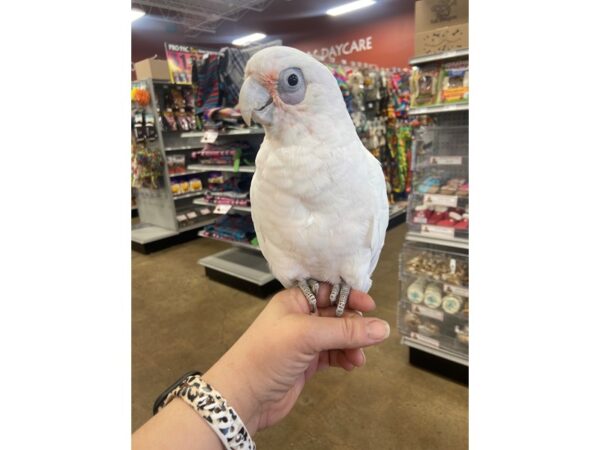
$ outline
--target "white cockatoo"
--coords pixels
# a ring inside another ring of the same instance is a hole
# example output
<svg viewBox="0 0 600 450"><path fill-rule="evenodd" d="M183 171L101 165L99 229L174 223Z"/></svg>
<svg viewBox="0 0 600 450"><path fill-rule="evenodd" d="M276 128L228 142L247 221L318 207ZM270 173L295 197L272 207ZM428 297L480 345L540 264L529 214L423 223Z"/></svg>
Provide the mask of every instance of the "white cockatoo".
<svg viewBox="0 0 600 450"><path fill-rule="evenodd" d="M245 80L240 92L239 107L245 122L249 125L252 120L263 125L266 134L256 158L256 171L253 177L250 192L252 216L260 248L274 275L286 287L298 285L315 313L318 281L332 283L331 305L337 303L336 314L342 316L351 289L367 292L372 284L371 276L376 266L384 241L389 215L385 181L380 162L362 145L348 112L336 80L328 68L309 55L290 47L276 46L263 49L252 56L245 67Z"/></svg>

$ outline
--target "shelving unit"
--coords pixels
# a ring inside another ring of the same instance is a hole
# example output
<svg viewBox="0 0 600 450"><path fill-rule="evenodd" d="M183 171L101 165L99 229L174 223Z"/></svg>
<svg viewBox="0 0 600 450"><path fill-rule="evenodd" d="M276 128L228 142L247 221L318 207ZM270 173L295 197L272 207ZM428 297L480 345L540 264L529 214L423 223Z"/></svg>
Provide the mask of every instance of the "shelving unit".
<svg viewBox="0 0 600 450"><path fill-rule="evenodd" d="M151 103L142 110L153 119L156 134L155 138L146 142L149 149L159 152L164 162L164 172L158 181L160 186L156 189L142 188L136 190L136 200L140 223L132 226L131 239L133 249L143 253L149 253L182 242L196 238L198 229L214 222L216 215L203 215L196 210L192 200L202 194L202 191L187 192L179 195L172 193L170 186L170 179L188 176L202 173L188 168L185 173L169 174L167 166L167 151L170 155L179 152L188 159L191 151L201 149L203 145L204 131L168 131L163 129L161 113L166 109L164 93L172 89L182 89L182 87L162 81L148 79L134 82L132 86L144 89L149 93ZM189 214L184 220L179 220ZM189 110L194 107L188 105Z"/></svg>
<svg viewBox="0 0 600 450"><path fill-rule="evenodd" d="M201 199L196 199L192 202L197 205L214 207L218 206L218 204L209 202L205 200ZM244 206L232 205L231 208L233 210L246 212L250 212L252 209L248 206Z"/></svg>
<svg viewBox="0 0 600 450"><path fill-rule="evenodd" d="M414 66L423 64L431 62L438 62L455 59L463 59L468 57L469 53L468 49L457 49L459 50L454 50L443 52L420 56L411 59L409 63Z"/></svg>
<svg viewBox="0 0 600 450"><path fill-rule="evenodd" d="M188 166L188 170L191 170L197 172L203 172L216 171L238 173L236 172L247 173L255 173L255 166L248 166L240 165L238 169L232 166L211 165L193 164Z"/></svg>
<svg viewBox="0 0 600 450"><path fill-rule="evenodd" d="M409 346L410 362L468 383L468 250L469 246L468 233L468 102L445 104L436 104L411 108L408 114L414 117L428 115L432 120L432 124L415 129L411 163L413 174L412 185L407 214L408 231L400 260L401 297L398 303L398 327L402 337L402 344ZM411 63L418 66L468 58L468 49L412 58ZM461 264L463 280L463 285L453 287L443 280L443 276L456 277L457 264ZM406 267L423 262L425 270L411 273Z"/></svg>

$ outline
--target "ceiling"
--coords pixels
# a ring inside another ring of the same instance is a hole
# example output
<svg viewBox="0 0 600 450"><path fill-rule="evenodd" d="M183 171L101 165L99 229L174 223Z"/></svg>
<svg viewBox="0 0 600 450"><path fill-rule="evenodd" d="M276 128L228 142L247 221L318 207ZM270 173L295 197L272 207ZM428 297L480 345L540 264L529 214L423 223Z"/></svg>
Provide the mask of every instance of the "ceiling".
<svg viewBox="0 0 600 450"><path fill-rule="evenodd" d="M280 39L286 43L320 34L331 34L344 31L355 25L411 11L415 0L378 0L375 5L343 16L329 17L324 12L331 7L346 3L351 0L132 0L133 6L145 10L148 14L132 24L132 40L144 39L185 44L194 44L208 48L216 48L231 44L233 39L255 32L267 33L269 39Z"/></svg>

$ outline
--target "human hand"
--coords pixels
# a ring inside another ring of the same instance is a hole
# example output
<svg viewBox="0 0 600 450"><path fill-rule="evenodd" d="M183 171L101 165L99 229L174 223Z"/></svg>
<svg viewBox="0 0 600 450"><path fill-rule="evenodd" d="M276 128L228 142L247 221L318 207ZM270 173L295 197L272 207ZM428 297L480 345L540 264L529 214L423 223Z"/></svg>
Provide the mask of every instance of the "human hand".
<svg viewBox="0 0 600 450"><path fill-rule="evenodd" d="M335 316L335 308L329 305L330 284L321 283L317 297L318 315L310 315L310 308L299 288L288 289L275 295L250 327L216 364L203 377L208 383L213 385L237 411L251 434L275 424L289 413L299 396L306 382L320 369L331 367L340 367L348 371L363 365L366 361L362 348L381 342L389 336L390 326L380 319L362 317L362 313L375 309L374 299L364 293L352 290L349 299L349 308L340 319Z"/></svg>

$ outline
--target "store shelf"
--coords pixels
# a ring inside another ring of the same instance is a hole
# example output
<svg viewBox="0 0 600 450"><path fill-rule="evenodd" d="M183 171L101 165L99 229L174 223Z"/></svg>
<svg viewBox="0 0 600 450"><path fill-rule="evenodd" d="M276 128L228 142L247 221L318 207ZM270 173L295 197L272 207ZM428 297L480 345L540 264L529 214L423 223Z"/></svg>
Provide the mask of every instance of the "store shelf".
<svg viewBox="0 0 600 450"><path fill-rule="evenodd" d="M426 236L420 234L415 232L408 232L406 236L407 241L419 242L437 245L456 248L464 249L468 249L468 239L459 238L449 239L443 239Z"/></svg>
<svg viewBox="0 0 600 450"><path fill-rule="evenodd" d="M165 147L165 152L180 151L197 150L201 150L203 146L199 145L196 145L192 146L181 146L169 147Z"/></svg>
<svg viewBox="0 0 600 450"><path fill-rule="evenodd" d="M435 105L419 107L411 108L408 113L408 114L413 116L416 115L443 113L453 112L460 111L468 111L469 107L468 103L454 103L456 104Z"/></svg>
<svg viewBox="0 0 600 450"><path fill-rule="evenodd" d="M255 251L260 252L260 248L258 247L244 242L236 241L229 239L218 238L205 234L201 231L198 235L201 237L218 241L223 242L239 247L244 248Z"/></svg>
<svg viewBox="0 0 600 450"><path fill-rule="evenodd" d="M213 130L218 132L218 136L227 136L250 135L259 135L264 134L264 128L253 127L251 128L236 129L224 130ZM214 131L212 130L205 130L201 131L172 131L169 133L179 133L179 137L184 138L203 138L206 131Z"/></svg>
<svg viewBox="0 0 600 450"><path fill-rule="evenodd" d="M262 128L250 128L246 129L236 129L228 130L224 132L219 132L219 135L230 136L243 135L260 134L264 134L264 129Z"/></svg>
<svg viewBox="0 0 600 450"><path fill-rule="evenodd" d="M197 174L202 173L201 171L193 170L188 170L186 171L181 173L169 174L169 177L172 178L182 176Z"/></svg>
<svg viewBox="0 0 600 450"><path fill-rule="evenodd" d="M202 191L197 191L183 194L173 195L173 199L176 200L180 200L182 199L195 197L201 195L202 195L206 192L201 190Z"/></svg>
<svg viewBox="0 0 600 450"><path fill-rule="evenodd" d="M464 357L464 355L457 353L441 348L434 347L427 344L426 343L410 337L404 336L402 338L402 343L408 346L454 362L468 367L469 365L468 359Z"/></svg>
<svg viewBox="0 0 600 450"><path fill-rule="evenodd" d="M133 227L131 233L131 240L139 244L145 244L157 241L177 235L178 231L169 230L158 226L152 225L148 225L144 224L142 225Z"/></svg>
<svg viewBox="0 0 600 450"><path fill-rule="evenodd" d="M192 202L197 205L216 207L219 204L212 203L207 201L203 199L196 199ZM245 206L232 205L232 206L231 210L235 210L239 211L250 212L252 208Z"/></svg>
<svg viewBox="0 0 600 450"><path fill-rule="evenodd" d="M275 279L269 269L268 264L261 253L243 248L239 248L235 247L198 260L198 264L210 269L244 280L259 286L263 286Z"/></svg>
<svg viewBox="0 0 600 450"><path fill-rule="evenodd" d="M417 65L430 62L442 61L452 59L464 57L468 57L469 53L468 49L458 49L460 50L455 50L416 57L408 61L412 65Z"/></svg>
<svg viewBox="0 0 600 450"><path fill-rule="evenodd" d="M390 212L389 218L390 220L395 218L403 214L407 211L406 205L400 207L397 205L392 205L390 208L389 212Z"/></svg>
<svg viewBox="0 0 600 450"><path fill-rule="evenodd" d="M206 226L211 225L216 222L215 221L215 216L211 214L209 217L211 217L200 221L179 229L179 232L182 233L186 231L198 229L196 228L202 228Z"/></svg>
<svg viewBox="0 0 600 450"><path fill-rule="evenodd" d="M255 173L255 166L245 166L241 165L237 171L235 170L233 166L219 165L203 165L196 164L188 166L188 170L192 170L200 172L215 171L229 172L238 173L236 172L245 173Z"/></svg>

